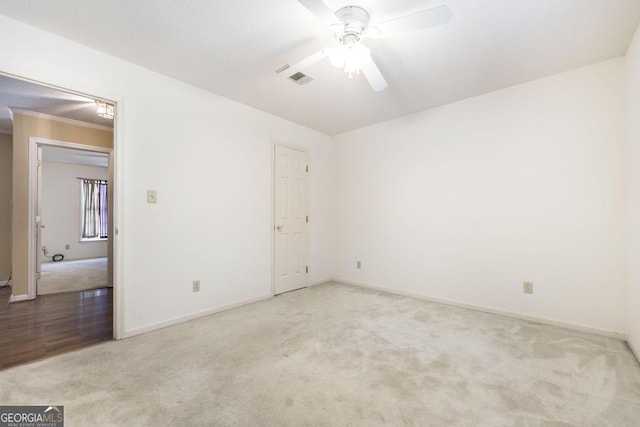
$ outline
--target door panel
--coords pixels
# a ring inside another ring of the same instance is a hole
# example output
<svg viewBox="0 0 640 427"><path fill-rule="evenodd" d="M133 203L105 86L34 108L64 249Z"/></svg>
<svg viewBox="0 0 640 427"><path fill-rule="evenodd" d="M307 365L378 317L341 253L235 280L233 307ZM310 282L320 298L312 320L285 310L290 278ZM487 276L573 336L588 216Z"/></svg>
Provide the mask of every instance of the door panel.
<svg viewBox="0 0 640 427"><path fill-rule="evenodd" d="M274 250L275 294L286 292L307 286L307 180L307 153L281 146L275 146L275 199Z"/></svg>

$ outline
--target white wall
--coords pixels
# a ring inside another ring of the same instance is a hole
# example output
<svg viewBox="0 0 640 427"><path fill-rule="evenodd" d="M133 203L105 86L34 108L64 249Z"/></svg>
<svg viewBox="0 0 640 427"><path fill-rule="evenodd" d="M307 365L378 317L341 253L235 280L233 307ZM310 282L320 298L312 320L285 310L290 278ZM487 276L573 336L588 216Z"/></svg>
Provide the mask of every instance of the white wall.
<svg viewBox="0 0 640 427"><path fill-rule="evenodd" d="M182 83L1 16L0 71L119 101L116 140L116 213L118 260L116 278L121 288L117 305L124 310L123 333L130 334L195 313L270 294L271 270L271 140L278 140L310 150L310 282L336 277L422 295L448 299L617 332L624 331L625 229L624 134L624 60L613 60L351 132L332 139L327 136ZM151 206L145 202L146 189L157 189L159 203ZM522 294L522 280L533 280L536 292L531 296ZM191 294L191 280L201 279L202 292ZM355 261L363 260L363 270L355 270Z"/></svg>
<svg viewBox="0 0 640 427"><path fill-rule="evenodd" d="M115 302L124 312L124 334L130 334L199 312L271 294L271 165L272 139L309 149L310 167L310 281L315 282L331 277L330 248L330 220L324 213L330 204L329 171L331 139L327 136L98 52L0 15L0 71L30 78L117 101L116 160L116 225L121 233L116 239L117 256L116 279L123 291ZM146 204L146 189L158 190L158 204ZM191 293L191 282L194 278L201 280L201 293Z"/></svg>
<svg viewBox="0 0 640 427"><path fill-rule="evenodd" d="M63 254L66 260L95 258L107 256L107 241L90 241L80 242L80 223L81 219L80 210L80 185L77 177L108 180L108 168L103 167L44 161L42 167L42 192L41 205L42 223L46 226L42 231L42 245L47 247L50 257L58 253ZM67 244L71 247L68 251L64 248Z"/></svg>
<svg viewBox="0 0 640 427"><path fill-rule="evenodd" d="M627 117L629 126L629 145L628 162L629 178L628 183L629 189L629 292L626 299L627 303L627 334L631 345L640 358L640 26L627 52L626 63L628 113Z"/></svg>
<svg viewBox="0 0 640 427"><path fill-rule="evenodd" d="M625 332L621 306L624 296L625 187L623 149L624 133L624 60L619 58L336 136L335 154L338 187L336 271L339 279L387 288L396 291L456 301L618 333ZM522 281L534 282L534 295L525 295L522 291ZM362 260L363 270L356 270L356 260Z"/></svg>

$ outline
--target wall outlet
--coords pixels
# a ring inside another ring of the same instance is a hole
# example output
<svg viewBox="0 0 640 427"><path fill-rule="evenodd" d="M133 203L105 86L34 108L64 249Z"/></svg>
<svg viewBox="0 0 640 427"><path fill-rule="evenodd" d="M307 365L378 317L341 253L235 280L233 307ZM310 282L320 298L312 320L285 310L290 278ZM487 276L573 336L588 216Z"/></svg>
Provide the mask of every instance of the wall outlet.
<svg viewBox="0 0 640 427"><path fill-rule="evenodd" d="M362 263L361 261L357 261L356 266L357 269L362 269Z"/></svg>
<svg viewBox="0 0 640 427"><path fill-rule="evenodd" d="M200 281L198 280L196 280L192 282L192 292L199 292L200 290Z"/></svg>
<svg viewBox="0 0 640 427"><path fill-rule="evenodd" d="M70 245L68 244L65 245L65 250L69 250L70 249Z"/></svg>
<svg viewBox="0 0 640 427"><path fill-rule="evenodd" d="M527 294L533 294L533 283L531 282L525 282L527 281L523 282L523 292Z"/></svg>

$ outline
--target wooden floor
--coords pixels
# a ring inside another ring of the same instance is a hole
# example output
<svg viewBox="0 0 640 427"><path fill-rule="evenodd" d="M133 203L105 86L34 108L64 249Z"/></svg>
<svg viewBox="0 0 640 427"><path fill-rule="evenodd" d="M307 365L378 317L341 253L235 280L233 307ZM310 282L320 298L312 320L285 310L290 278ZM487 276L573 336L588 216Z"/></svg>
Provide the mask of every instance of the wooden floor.
<svg viewBox="0 0 640 427"><path fill-rule="evenodd" d="M31 301L8 303L11 292L11 288L2 288L0 292L0 369L25 363L93 345L108 340L113 338L113 301L111 288L41 296Z"/></svg>

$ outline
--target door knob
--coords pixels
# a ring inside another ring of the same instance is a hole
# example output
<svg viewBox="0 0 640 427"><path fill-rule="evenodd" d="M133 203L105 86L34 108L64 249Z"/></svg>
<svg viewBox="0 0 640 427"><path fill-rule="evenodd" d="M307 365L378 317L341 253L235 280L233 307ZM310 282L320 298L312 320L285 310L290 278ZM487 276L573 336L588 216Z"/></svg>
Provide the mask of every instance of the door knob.
<svg viewBox="0 0 640 427"><path fill-rule="evenodd" d="M279 226L276 226L277 231L281 232L283 227L282 225L277 225Z"/></svg>

